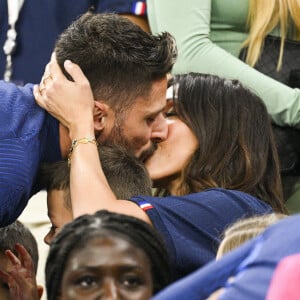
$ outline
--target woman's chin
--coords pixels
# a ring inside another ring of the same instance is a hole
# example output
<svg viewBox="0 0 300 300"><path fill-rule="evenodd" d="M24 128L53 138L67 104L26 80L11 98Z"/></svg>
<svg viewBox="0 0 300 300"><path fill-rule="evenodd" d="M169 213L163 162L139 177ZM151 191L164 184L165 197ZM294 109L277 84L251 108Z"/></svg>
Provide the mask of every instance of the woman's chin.
<svg viewBox="0 0 300 300"><path fill-rule="evenodd" d="M159 175L157 172L151 171L151 168L150 171L147 167L148 171L148 172L152 181L153 181L153 183L156 181L161 179L162 178L160 173Z"/></svg>
<svg viewBox="0 0 300 300"><path fill-rule="evenodd" d="M159 181L163 180L165 178L164 174L160 171L162 170L158 168L154 168L150 166L149 167L149 168L146 166L147 169L150 177L153 183L153 184L157 181Z"/></svg>
<svg viewBox="0 0 300 300"><path fill-rule="evenodd" d="M153 155L149 157L144 161L144 164L150 175L151 177L151 172L152 174L155 169L155 159L153 159Z"/></svg>
<svg viewBox="0 0 300 300"><path fill-rule="evenodd" d="M144 164L145 164L146 169L147 169L151 179L154 180L161 178L162 164L158 164L156 160L150 157L150 158L146 160Z"/></svg>

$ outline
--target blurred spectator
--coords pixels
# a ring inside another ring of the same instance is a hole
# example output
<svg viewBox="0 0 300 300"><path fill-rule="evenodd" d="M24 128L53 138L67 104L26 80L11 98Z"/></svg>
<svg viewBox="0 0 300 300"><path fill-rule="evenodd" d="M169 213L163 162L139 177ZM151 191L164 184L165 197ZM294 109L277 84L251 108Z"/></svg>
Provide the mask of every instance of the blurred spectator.
<svg viewBox="0 0 300 300"><path fill-rule="evenodd" d="M127 16L144 29L149 31L146 15L146 5L145 0L140 1L128 0L76 0L76 2L68 0L2 0L0 3L0 47L0 78L3 78L6 67L6 56L3 49L7 36L8 29L14 27L16 32L15 47L11 55L12 69L11 81L21 85L29 82L34 83L38 83L44 71L45 66L49 60L54 47L55 42L59 35L78 17L92 8L97 12L115 12ZM14 35L12 31L10 33L12 44L14 41ZM9 19L9 7L11 11Z"/></svg>

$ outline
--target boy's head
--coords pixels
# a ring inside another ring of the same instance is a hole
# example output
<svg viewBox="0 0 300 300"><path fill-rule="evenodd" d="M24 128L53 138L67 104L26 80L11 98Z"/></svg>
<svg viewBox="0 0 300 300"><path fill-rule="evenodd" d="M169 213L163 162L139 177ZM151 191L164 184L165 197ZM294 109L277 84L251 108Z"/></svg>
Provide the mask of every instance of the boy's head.
<svg viewBox="0 0 300 300"><path fill-rule="evenodd" d="M103 170L109 184L117 199L128 199L135 195L151 195L152 182L150 178L147 170L142 162L131 154L128 153L123 147L111 146L106 145L98 148L100 154L100 158ZM70 181L69 170L67 161L60 161L52 164L44 164L41 168L39 176L42 185L46 186L47 192L47 197L48 213L52 226L49 232L43 240L49 245L53 238L64 225L73 220L72 208L69 185Z"/></svg>
<svg viewBox="0 0 300 300"><path fill-rule="evenodd" d="M5 227L0 228L0 268L3 272L7 272L12 268L12 264L5 254L5 251L8 250L12 251L14 255L18 257L18 253L15 248L17 243L22 245L27 251L30 255L32 259L35 273L37 272L38 260L39 257L37 243L34 237L28 228L26 228L20 221L15 221L15 222ZM7 284L0 279L0 300L11 300L9 293L9 288ZM38 287L40 295L41 297L42 291L42 287Z"/></svg>

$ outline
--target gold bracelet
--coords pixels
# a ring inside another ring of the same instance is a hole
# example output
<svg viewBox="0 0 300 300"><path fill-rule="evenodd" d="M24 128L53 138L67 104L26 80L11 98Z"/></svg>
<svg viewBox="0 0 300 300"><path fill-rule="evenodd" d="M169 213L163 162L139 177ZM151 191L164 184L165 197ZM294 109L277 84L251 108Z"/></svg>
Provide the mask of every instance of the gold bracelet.
<svg viewBox="0 0 300 300"><path fill-rule="evenodd" d="M96 145L97 147L98 145L96 138L93 136L87 136L79 139L74 139L72 140L68 155L68 165L70 168L71 162L71 157L74 150L78 145L79 144L84 144L91 143Z"/></svg>

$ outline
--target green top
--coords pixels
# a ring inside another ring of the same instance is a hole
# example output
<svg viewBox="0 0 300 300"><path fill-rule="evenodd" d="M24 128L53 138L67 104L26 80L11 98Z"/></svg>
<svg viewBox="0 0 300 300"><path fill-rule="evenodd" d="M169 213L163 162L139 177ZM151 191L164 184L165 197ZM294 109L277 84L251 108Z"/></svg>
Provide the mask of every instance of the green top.
<svg viewBox="0 0 300 300"><path fill-rule="evenodd" d="M275 123L279 125L287 125L300 128L300 90L291 88L269 77L264 75L241 61L237 58L240 51L241 45L247 36L246 24L248 11L249 0L147 0L147 4L148 16L151 29L155 34L164 31L168 31L175 37L178 47L179 53L178 60L174 66L173 73L181 73L194 72L214 74L220 76L239 80L246 86L252 90L261 97L265 104Z"/></svg>

